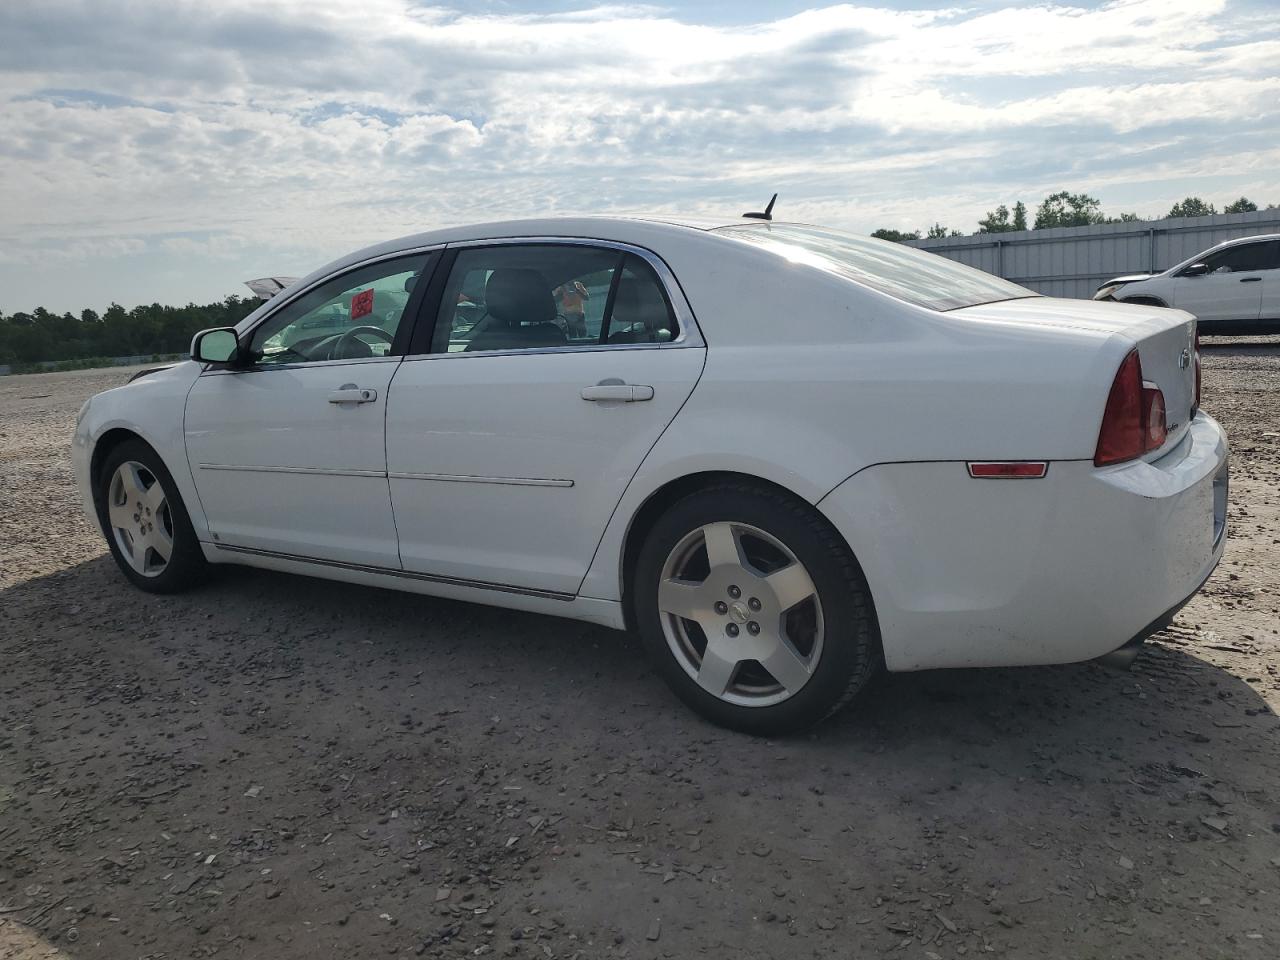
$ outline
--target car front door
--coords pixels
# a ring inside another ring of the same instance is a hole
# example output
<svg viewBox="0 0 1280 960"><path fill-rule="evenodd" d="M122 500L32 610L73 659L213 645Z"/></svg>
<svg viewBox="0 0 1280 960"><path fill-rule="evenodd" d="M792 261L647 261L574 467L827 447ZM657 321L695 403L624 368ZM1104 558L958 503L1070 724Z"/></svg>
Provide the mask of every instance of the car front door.
<svg viewBox="0 0 1280 960"><path fill-rule="evenodd" d="M1233 323L1253 323L1258 319L1263 295L1263 269L1269 248L1274 240L1234 245L1209 255L1196 262L1205 264L1206 272L1188 274L1189 267L1175 279L1172 305L1195 315L1202 324L1223 325L1222 333Z"/></svg>
<svg viewBox="0 0 1280 960"><path fill-rule="evenodd" d="M220 547L398 569L400 564L386 476L385 419L387 393L408 336L410 315L422 298L417 282L436 255L421 253L368 263L305 291L269 315L242 339L250 362L230 368L205 370L188 395L184 427L189 461L214 540Z"/></svg>
<svg viewBox="0 0 1280 960"><path fill-rule="evenodd" d="M1259 315L1260 320L1280 322L1280 240L1271 240L1262 272L1262 298Z"/></svg>
<svg viewBox="0 0 1280 960"><path fill-rule="evenodd" d="M688 397L702 372L705 350L686 303L659 260L642 251L578 242L568 243L476 244L451 251L434 287L439 305L433 332L425 328L392 383L387 414L388 474L404 570L461 582L560 595L576 594L610 517L635 471Z"/></svg>

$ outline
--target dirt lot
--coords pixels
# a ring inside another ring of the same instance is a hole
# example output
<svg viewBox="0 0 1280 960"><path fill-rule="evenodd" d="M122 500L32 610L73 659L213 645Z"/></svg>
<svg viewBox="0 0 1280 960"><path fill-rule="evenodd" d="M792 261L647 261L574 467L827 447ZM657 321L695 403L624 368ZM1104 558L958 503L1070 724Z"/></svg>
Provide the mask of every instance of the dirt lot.
<svg viewBox="0 0 1280 960"><path fill-rule="evenodd" d="M80 402L127 377L120 369L0 380L0 957L269 957L761 957L1275 957L1280 955L1280 437L1280 344L1220 343L1206 355L1206 407L1224 421L1233 439L1232 544L1212 581L1126 675L1093 666L886 676L852 709L803 739L764 741L716 730L677 705L626 635L541 617L267 573L233 571L199 593L161 600L127 587L72 497L67 443Z"/></svg>

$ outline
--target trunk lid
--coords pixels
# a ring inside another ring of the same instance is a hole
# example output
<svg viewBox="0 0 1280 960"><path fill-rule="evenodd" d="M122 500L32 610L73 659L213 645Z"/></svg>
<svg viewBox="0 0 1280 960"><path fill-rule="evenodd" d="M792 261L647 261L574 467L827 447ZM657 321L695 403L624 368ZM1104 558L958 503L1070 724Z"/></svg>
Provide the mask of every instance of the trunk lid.
<svg viewBox="0 0 1280 960"><path fill-rule="evenodd" d="M1196 373L1195 337L1196 321L1192 315L1181 310L1121 303L1036 297L987 304L950 311L948 315L984 322L1017 325L1029 328L1071 330L1105 339L1118 335L1138 349L1144 382L1158 386L1164 396L1168 437L1161 449L1147 453L1146 459L1152 459L1173 448L1182 438L1194 413Z"/></svg>

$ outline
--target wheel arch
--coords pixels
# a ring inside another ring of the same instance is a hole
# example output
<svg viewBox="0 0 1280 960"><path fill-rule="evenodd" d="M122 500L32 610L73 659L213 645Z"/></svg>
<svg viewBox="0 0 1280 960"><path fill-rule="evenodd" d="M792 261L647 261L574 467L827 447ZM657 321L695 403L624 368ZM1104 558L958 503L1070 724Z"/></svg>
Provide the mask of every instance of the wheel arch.
<svg viewBox="0 0 1280 960"><path fill-rule="evenodd" d="M90 461L90 478L95 497L99 494L102 466L113 451L125 442L136 441L144 444L164 462L155 446L138 433L125 427L113 427L103 432L95 441Z"/></svg>
<svg viewBox="0 0 1280 960"><path fill-rule="evenodd" d="M1168 308L1169 304L1160 297L1147 294L1143 294L1130 297L1121 297L1118 302L1127 304L1153 306L1163 308Z"/></svg>
<svg viewBox="0 0 1280 960"><path fill-rule="evenodd" d="M842 533L809 501L784 485L753 474L730 470L704 470L683 475L669 480L650 493L633 513L625 531L620 558L619 583L622 611L626 629L633 632L637 629L633 600L632 584L639 555L647 533L662 514L683 498L704 489L727 483L736 483L758 487L784 496L803 504L829 525L861 570L861 565L852 547Z"/></svg>

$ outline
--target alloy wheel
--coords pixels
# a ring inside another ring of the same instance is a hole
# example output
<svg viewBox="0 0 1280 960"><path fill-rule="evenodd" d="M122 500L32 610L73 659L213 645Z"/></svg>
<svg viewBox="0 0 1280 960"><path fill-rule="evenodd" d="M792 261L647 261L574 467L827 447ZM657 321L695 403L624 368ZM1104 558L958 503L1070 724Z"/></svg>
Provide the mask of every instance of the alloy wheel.
<svg viewBox="0 0 1280 960"><path fill-rule="evenodd" d="M157 577L166 569L173 551L174 531L171 512L162 486L155 474L142 463L127 460L116 469L108 489L108 520L120 554L134 571L146 577Z"/></svg>
<svg viewBox="0 0 1280 960"><path fill-rule="evenodd" d="M824 630L821 602L811 576L803 564L781 541L757 527L723 520L701 526L682 538L670 553L662 569L657 599L663 630L672 653L685 672L707 692L728 703L745 706L770 706L792 697L809 681L821 658Z"/></svg>

